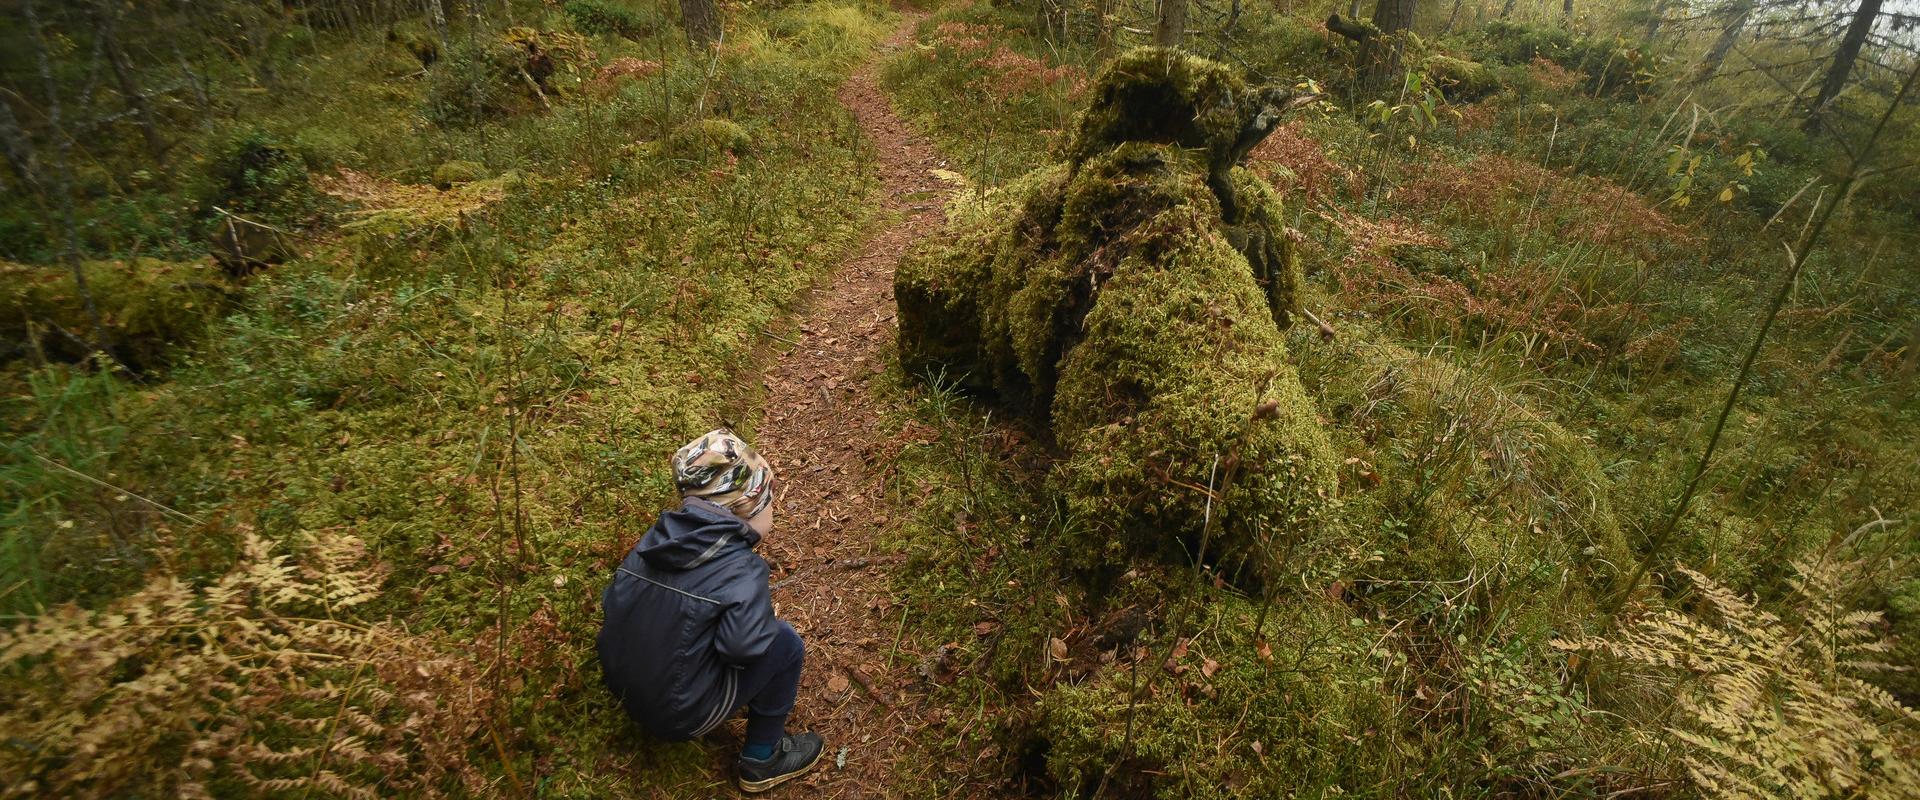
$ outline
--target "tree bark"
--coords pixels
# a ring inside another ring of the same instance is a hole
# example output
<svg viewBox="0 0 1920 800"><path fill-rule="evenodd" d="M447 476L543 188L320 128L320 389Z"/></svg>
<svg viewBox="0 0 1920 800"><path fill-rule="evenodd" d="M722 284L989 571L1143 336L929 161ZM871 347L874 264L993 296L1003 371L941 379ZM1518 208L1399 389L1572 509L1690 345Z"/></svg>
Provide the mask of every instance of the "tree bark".
<svg viewBox="0 0 1920 800"><path fill-rule="evenodd" d="M1574 14L1574 0L1563 0L1562 6L1563 18L1563 25L1571 28Z"/></svg>
<svg viewBox="0 0 1920 800"><path fill-rule="evenodd" d="M1179 47L1183 43L1187 17L1187 0L1159 0L1154 31L1154 41L1156 45L1168 47Z"/></svg>
<svg viewBox="0 0 1920 800"><path fill-rule="evenodd" d="M1656 0L1649 11L1647 23L1643 36L1643 45L1650 46L1655 40L1664 21L1664 15L1668 7L1670 0Z"/></svg>
<svg viewBox="0 0 1920 800"><path fill-rule="evenodd" d="M1884 0L1863 0L1856 9L1816 97L1811 106L1803 128L1810 133L1820 128L1822 115L1827 111L1829 105L1844 89L1863 46L1880 12Z"/></svg>
<svg viewBox="0 0 1920 800"><path fill-rule="evenodd" d="M1404 45L1403 37L1395 35L1410 28L1414 18L1417 0L1377 0L1371 22L1379 33L1361 42L1362 62L1365 66L1364 80L1368 85L1376 87L1388 85L1399 78L1401 70L1401 56Z"/></svg>
<svg viewBox="0 0 1920 800"><path fill-rule="evenodd" d="M1096 23L1096 51L1099 59L1103 62L1111 56L1114 48L1113 25L1112 20L1114 12L1114 0L1097 0L1096 5L1097 18Z"/></svg>
<svg viewBox="0 0 1920 800"><path fill-rule="evenodd" d="M71 138L66 136L61 128L62 112L59 86L54 77L45 32L38 16L35 2L28 0L24 5L25 16L35 47L36 66L47 97L47 125L55 142L56 164L54 189L60 207L63 237L62 258L69 266L90 325L85 344L92 351L101 351L99 337L105 333L102 319L87 281L79 251L78 228L73 199L73 181L71 171Z"/></svg>
<svg viewBox="0 0 1920 800"><path fill-rule="evenodd" d="M1505 0L1499 15L1499 19L1505 19L1509 17L1515 8L1517 0Z"/></svg>
<svg viewBox="0 0 1920 800"><path fill-rule="evenodd" d="M1456 23L1463 4L1463 0L1455 0L1446 23L1441 32L1443 36L1451 32Z"/></svg>
<svg viewBox="0 0 1920 800"><path fill-rule="evenodd" d="M1695 83L1702 83L1712 78L1742 34L1747 23L1754 9L1754 0L1739 0L1729 9L1730 17L1713 45L1705 57L1694 79Z"/></svg>
<svg viewBox="0 0 1920 800"><path fill-rule="evenodd" d="M39 188L40 182L33 143L15 117L11 103L0 97L0 147L10 167L23 183Z"/></svg>
<svg viewBox="0 0 1920 800"><path fill-rule="evenodd" d="M711 48L720 40L722 29L719 10L715 0L680 0L682 24L690 43L695 49L704 50Z"/></svg>
<svg viewBox="0 0 1920 800"><path fill-rule="evenodd" d="M1341 18L1338 13L1331 14L1324 24L1329 31L1354 41L1359 44L1357 60L1360 83L1371 89L1386 85L1399 76L1404 38L1394 35L1410 28L1418 0L1378 0L1375 7L1371 27Z"/></svg>
<svg viewBox="0 0 1920 800"><path fill-rule="evenodd" d="M150 156L157 162L163 159L166 147L161 137L151 108L133 75L131 61L116 34L116 11L110 3L97 0L93 8L97 33L103 40L108 60L119 91L128 105L136 114L145 144Z"/></svg>

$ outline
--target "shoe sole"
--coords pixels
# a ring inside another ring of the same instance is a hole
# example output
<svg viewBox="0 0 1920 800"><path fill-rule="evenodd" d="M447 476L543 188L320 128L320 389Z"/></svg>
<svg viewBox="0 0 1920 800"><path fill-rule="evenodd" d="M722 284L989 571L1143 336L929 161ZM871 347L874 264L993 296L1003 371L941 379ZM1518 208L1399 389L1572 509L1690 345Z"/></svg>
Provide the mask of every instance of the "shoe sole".
<svg viewBox="0 0 1920 800"><path fill-rule="evenodd" d="M826 748L823 746L813 759L804 766L791 772L757 781L739 780L739 787L744 793L755 794L768 791L783 783L798 777L810 771L825 754Z"/></svg>

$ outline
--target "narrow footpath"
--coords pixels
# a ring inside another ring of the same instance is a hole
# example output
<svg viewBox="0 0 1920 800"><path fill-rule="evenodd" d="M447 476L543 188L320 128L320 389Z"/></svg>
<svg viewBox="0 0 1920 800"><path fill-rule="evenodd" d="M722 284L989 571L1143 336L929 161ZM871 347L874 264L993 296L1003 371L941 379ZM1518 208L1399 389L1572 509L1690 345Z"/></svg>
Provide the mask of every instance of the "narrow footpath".
<svg viewBox="0 0 1920 800"><path fill-rule="evenodd" d="M908 16L880 50L841 87L838 98L854 115L876 161L884 213L895 220L875 231L826 284L817 289L791 338L796 344L773 360L765 375L766 410L754 444L774 462L782 488L773 533L760 547L774 568L774 601L779 615L791 622L807 642L806 664L792 730L815 729L828 740L827 756L801 788L782 789L784 795L825 798L889 797L893 761L905 745L917 712L906 692L912 676L904 657L891 669L902 614L888 592L888 569L895 562L878 544L889 520L877 462L887 453L870 381L885 368L887 346L896 334L893 275L899 259L914 239L941 226L946 187L930 172L943 164L932 147L895 114L875 75L884 56L908 44L918 17Z"/></svg>

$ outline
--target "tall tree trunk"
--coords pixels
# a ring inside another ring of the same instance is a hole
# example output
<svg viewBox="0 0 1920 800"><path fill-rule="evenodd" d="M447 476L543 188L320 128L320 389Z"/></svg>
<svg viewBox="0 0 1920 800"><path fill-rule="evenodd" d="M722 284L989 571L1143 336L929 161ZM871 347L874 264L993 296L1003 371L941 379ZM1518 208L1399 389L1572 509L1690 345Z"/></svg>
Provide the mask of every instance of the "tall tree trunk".
<svg viewBox="0 0 1920 800"><path fill-rule="evenodd" d="M1357 64L1359 83L1369 89L1378 89L1389 84L1400 76L1402 51L1405 37L1396 35L1410 28L1418 0L1377 0L1370 26L1344 19L1337 13L1331 14L1324 24L1329 31L1358 43Z"/></svg>
<svg viewBox="0 0 1920 800"><path fill-rule="evenodd" d="M448 18L442 0L430 0L428 4L429 15L438 39L442 54L450 50L450 36Z"/></svg>
<svg viewBox="0 0 1920 800"><path fill-rule="evenodd" d="M1113 26L1114 0L1096 0L1096 50L1098 58L1103 61L1111 57L1114 47Z"/></svg>
<svg viewBox="0 0 1920 800"><path fill-rule="evenodd" d="M1574 14L1574 0L1563 0L1562 6L1563 18L1562 22L1564 26L1571 27Z"/></svg>
<svg viewBox="0 0 1920 800"><path fill-rule="evenodd" d="M682 24L691 45L696 49L705 50L714 46L721 38L722 28L719 11L715 0L680 0Z"/></svg>
<svg viewBox="0 0 1920 800"><path fill-rule="evenodd" d="M1819 129L1821 118L1828 106L1844 89L1863 46L1880 12L1884 0L1863 0L1855 11L1838 49L1822 83L1819 92L1811 106L1803 128L1809 132Z"/></svg>
<svg viewBox="0 0 1920 800"><path fill-rule="evenodd" d="M11 103L0 97L0 147L10 167L25 185L37 187L40 183L33 144L15 117Z"/></svg>
<svg viewBox="0 0 1920 800"><path fill-rule="evenodd" d="M1505 19L1509 17L1515 8L1517 0L1505 0L1499 15L1499 19Z"/></svg>
<svg viewBox="0 0 1920 800"><path fill-rule="evenodd" d="M1463 4L1463 0L1455 0L1450 13L1441 33L1445 35L1452 31L1456 23Z"/></svg>
<svg viewBox="0 0 1920 800"><path fill-rule="evenodd" d="M107 57L119 91L128 105L136 114L148 153L157 162L161 161L165 153L165 145L160 136L152 110L132 73L132 65L123 45L117 38L115 19L118 13L112 3L97 0L92 9L97 33L103 40Z"/></svg>
<svg viewBox="0 0 1920 800"><path fill-rule="evenodd" d="M102 319L87 281L79 251L77 219L74 208L71 163L72 139L61 129L62 111L59 86L54 77L45 32L38 16L35 0L27 0L24 5L25 16L35 47L36 64L47 98L47 126L56 145L56 184L53 188L60 208L63 237L62 256L69 266L91 327L83 344L91 353L101 349L99 339L104 333Z"/></svg>
<svg viewBox="0 0 1920 800"><path fill-rule="evenodd" d="M1371 21L1379 33L1361 41L1361 61L1365 66L1365 82L1372 87L1386 86L1398 79L1401 72L1401 55L1404 48L1404 37L1396 35L1411 28L1418 0L1377 0Z"/></svg>
<svg viewBox="0 0 1920 800"><path fill-rule="evenodd" d="M1730 15L1726 24L1704 59L1695 78L1695 82L1704 82L1711 79L1739 39L1754 9L1754 0L1736 0L1735 4L1727 10Z"/></svg>
<svg viewBox="0 0 1920 800"><path fill-rule="evenodd" d="M1187 17L1187 0L1158 0L1154 38L1155 45L1170 47L1178 47L1183 43Z"/></svg>
<svg viewBox="0 0 1920 800"><path fill-rule="evenodd" d="M1643 36L1643 46L1649 46L1653 44L1664 21L1664 16L1671 0L1655 0L1649 11L1647 23Z"/></svg>

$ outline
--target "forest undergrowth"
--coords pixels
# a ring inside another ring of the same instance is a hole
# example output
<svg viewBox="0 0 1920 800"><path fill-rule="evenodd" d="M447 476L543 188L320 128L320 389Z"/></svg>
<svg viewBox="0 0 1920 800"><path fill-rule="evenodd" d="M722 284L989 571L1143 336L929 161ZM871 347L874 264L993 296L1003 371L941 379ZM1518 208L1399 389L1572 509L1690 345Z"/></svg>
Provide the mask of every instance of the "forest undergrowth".
<svg viewBox="0 0 1920 800"><path fill-rule="evenodd" d="M145 67L154 84L183 69L194 84L156 93L168 154L158 169L124 118L63 152L43 148L38 182L0 202L0 252L6 259L7 336L0 458L0 687L0 791L10 796L676 796L720 786L705 745L647 742L605 695L593 657L600 588L636 535L672 497L662 459L683 441L725 420L751 435L760 403L757 376L739 374L804 291L839 262L872 221L870 154L833 92L890 27L884 8L813 2L740 13L716 49L691 52L673 19L652 6L585 2L460 5L441 31L416 8L356 24L249 14L244 5L154 17L190 49L222 44L190 26L227 24L262 37L228 52L188 50ZM32 76L36 52L49 57L56 84L85 78L88 17L40 5L42 30L7 28L7 72ZM53 210L70 201L79 224L70 239ZM75 364L82 339L109 354ZM66 96L68 121L96 111ZM91 292L76 291L68 253Z"/></svg>

